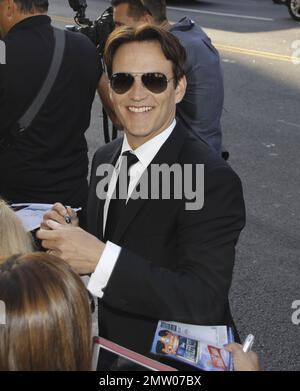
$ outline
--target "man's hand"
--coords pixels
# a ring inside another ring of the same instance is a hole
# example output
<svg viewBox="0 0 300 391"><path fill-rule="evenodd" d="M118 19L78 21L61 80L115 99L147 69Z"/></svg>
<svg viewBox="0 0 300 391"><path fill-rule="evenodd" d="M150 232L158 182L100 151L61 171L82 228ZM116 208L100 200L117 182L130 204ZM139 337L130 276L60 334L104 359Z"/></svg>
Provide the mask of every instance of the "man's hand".
<svg viewBox="0 0 300 391"><path fill-rule="evenodd" d="M233 357L234 369L236 371L258 371L260 370L258 358L257 354L252 351L250 351L246 353L242 350L242 346L241 345L236 343L231 343L233 344L229 344L224 347L225 350L232 353Z"/></svg>
<svg viewBox="0 0 300 391"><path fill-rule="evenodd" d="M67 223L65 219L65 216L69 216L71 220L70 226L71 225L76 227L79 226L79 221L76 213L72 208L68 207L66 207L60 203L55 203L50 211L49 211L43 216L43 220L41 224L41 228L46 230L50 229L46 222L49 220L52 220L57 222L63 225L67 225Z"/></svg>
<svg viewBox="0 0 300 391"><path fill-rule="evenodd" d="M37 233L37 238L42 240L42 246L47 249L49 253L56 255L68 262L71 267L79 274L86 274L93 273L104 250L105 244L92 235L88 233L79 227L75 227L70 224L63 225L52 220L47 220L43 222L47 225L47 229L40 229Z"/></svg>

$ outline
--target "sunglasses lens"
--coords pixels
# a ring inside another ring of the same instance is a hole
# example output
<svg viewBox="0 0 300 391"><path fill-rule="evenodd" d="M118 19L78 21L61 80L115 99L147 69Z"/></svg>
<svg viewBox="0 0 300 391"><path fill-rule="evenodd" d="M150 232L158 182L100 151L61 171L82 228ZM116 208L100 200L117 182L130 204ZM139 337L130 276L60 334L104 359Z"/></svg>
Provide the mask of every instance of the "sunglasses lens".
<svg viewBox="0 0 300 391"><path fill-rule="evenodd" d="M134 82L134 78L131 74L125 73L118 73L111 76L111 86L114 91L119 94L123 94L130 90Z"/></svg>
<svg viewBox="0 0 300 391"><path fill-rule="evenodd" d="M155 93L161 93L167 89L168 83L167 77L164 74L160 73L147 73L142 75L142 81L146 88L152 92Z"/></svg>
<svg viewBox="0 0 300 391"><path fill-rule="evenodd" d="M161 73L144 73L141 78L143 85L150 91L157 94L161 93L167 89L168 83L167 77ZM124 94L130 90L134 83L134 76L129 73L117 73L112 75L111 80L111 86L114 91L118 94Z"/></svg>

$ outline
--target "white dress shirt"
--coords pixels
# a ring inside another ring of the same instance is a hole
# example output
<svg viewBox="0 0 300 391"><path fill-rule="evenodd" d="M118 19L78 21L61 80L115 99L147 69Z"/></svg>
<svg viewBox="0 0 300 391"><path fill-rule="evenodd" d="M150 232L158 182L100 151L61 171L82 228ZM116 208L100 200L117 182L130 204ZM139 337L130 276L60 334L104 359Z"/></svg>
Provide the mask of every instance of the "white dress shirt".
<svg viewBox="0 0 300 391"><path fill-rule="evenodd" d="M128 199L135 188L143 173L147 168L163 145L171 134L177 124L175 119L168 128L133 151L129 144L125 133L120 156L117 161L112 177L109 184L106 200L104 205L103 218L103 233L105 232L106 222L110 200L114 191L119 173L120 165L123 152L132 151L137 156L139 160L136 164L132 165L129 170L129 176L130 178L128 190ZM87 287L90 292L95 296L102 298L103 296L103 290L106 286L108 282L118 258L121 250L121 247L109 241L107 241L106 245L94 272L91 277Z"/></svg>

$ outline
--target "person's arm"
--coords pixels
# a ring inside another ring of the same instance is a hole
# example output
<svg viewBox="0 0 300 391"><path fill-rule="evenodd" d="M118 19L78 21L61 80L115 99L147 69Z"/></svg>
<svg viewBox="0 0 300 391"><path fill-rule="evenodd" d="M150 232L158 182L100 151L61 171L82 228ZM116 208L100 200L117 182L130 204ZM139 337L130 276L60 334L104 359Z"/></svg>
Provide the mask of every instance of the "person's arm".
<svg viewBox="0 0 300 391"><path fill-rule="evenodd" d="M115 113L113 105L109 95L109 81L106 74L104 73L103 73L98 84L97 90L103 106L106 112L110 118L113 124L117 129L121 130L124 128L123 127Z"/></svg>
<svg viewBox="0 0 300 391"><path fill-rule="evenodd" d="M256 353L252 351L250 351L246 353L244 352L241 345L236 343L232 343L232 344L227 345L224 347L226 351L231 352L233 356L234 370L237 371L259 371L260 369L258 357Z"/></svg>

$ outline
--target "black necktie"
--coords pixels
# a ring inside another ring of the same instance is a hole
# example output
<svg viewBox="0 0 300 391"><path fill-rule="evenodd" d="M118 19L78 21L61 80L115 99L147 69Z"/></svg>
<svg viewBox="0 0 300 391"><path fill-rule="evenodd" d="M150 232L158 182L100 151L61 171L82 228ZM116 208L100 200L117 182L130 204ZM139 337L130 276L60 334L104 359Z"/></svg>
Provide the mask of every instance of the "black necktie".
<svg viewBox="0 0 300 391"><path fill-rule="evenodd" d="M129 181L130 179L129 174L129 170L131 166L135 164L139 161L136 155L135 155L129 151L122 153L122 159L119 174L114 192L110 201L109 206L106 222L105 231L105 235L104 237L105 241L111 240L115 231L116 227L125 208L128 192ZM123 198L119 198L122 197L122 190L121 195L119 190L120 180L123 176L123 182L126 175L127 183L127 187L126 191L123 195ZM125 160L127 160L127 168L126 170Z"/></svg>

